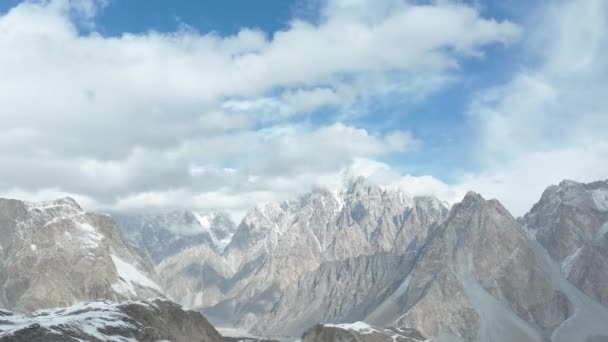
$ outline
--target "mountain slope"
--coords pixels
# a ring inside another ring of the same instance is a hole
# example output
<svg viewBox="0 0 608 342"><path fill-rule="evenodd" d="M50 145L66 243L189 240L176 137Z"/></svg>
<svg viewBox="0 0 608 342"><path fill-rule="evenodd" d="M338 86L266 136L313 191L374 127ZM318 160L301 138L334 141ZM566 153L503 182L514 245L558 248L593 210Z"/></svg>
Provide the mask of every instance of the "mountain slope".
<svg viewBox="0 0 608 342"><path fill-rule="evenodd" d="M374 312L367 320L372 323L402 327L416 327L424 334L442 340L450 340L449 336L457 336L469 341L543 341L548 338L554 341L582 341L593 336L608 336L608 329L602 322L608 319L608 310L569 284L547 252L534 240L529 238L527 233L497 200L486 200L474 193L468 193L461 203L454 205L446 222L432 232L419 257L413 270L404 281L406 289L398 298L404 303L402 311L392 322Z"/></svg>
<svg viewBox="0 0 608 342"><path fill-rule="evenodd" d="M0 198L0 284L2 291L0 295L0 306L7 309L27 312L43 308L71 305L82 301L98 299L123 300L161 296L161 290L152 265L147 258L123 239L111 217L104 215L84 212L75 201L68 197L51 202L33 203Z"/></svg>
<svg viewBox="0 0 608 342"><path fill-rule="evenodd" d="M443 221L448 210L446 205L434 198L410 198L399 192L366 185L360 179L344 191L315 190L296 201L270 204L253 209L244 218L226 249L219 253L205 245L195 246L162 261L157 268L169 295L185 306L200 307L212 319L228 320L241 328L250 329L259 334L283 333L286 326L298 327L298 335L304 327L296 323L312 312L324 312L335 321L343 319L358 305L344 306L338 303L330 304L330 293L340 293L343 298L353 297L357 292L371 289L372 283L356 285L355 279L363 279L364 267L355 266L354 259L384 253L395 256L385 258L386 265L399 264L406 253L416 253L422 245L429 231ZM315 279L331 269L341 269L341 283L329 282L326 295L312 287ZM321 296L315 300L318 307L297 317L288 312L295 299L311 298L316 295ZM341 310L330 314L331 306L341 306ZM379 272L387 272L387 266L379 266ZM391 286L392 281L387 280L386 286ZM377 261L369 259L370 265Z"/></svg>
<svg viewBox="0 0 608 342"><path fill-rule="evenodd" d="M608 238L608 182L597 182L586 184L569 181L565 181L557 185L551 186L543 194L541 198L525 216L522 221L531 235L544 247L554 260L560 264L562 273L572 284L585 293L603 304L608 305Z"/></svg>
<svg viewBox="0 0 608 342"><path fill-rule="evenodd" d="M166 300L155 299L142 301L114 304L107 302L96 302L82 303L70 307L58 309L40 310L28 315L22 315L6 311L0 310L0 341L15 342L112 341L159 341L163 340L177 342L219 342L224 340L219 334L200 313L193 311L186 311L176 304Z"/></svg>
<svg viewBox="0 0 608 342"><path fill-rule="evenodd" d="M217 252L221 252L230 241L236 229L236 225L227 214L218 213L202 214L189 211L169 211L148 214L138 213L112 213L112 217L116 220L119 227L128 240L143 251L156 263L170 256L178 253L192 246L199 245L207 245Z"/></svg>

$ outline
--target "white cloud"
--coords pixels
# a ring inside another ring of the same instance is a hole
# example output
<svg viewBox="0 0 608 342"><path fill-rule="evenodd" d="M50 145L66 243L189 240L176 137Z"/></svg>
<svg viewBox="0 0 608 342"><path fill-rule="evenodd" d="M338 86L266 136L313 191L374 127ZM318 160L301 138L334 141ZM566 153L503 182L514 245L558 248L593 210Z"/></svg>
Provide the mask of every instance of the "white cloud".
<svg viewBox="0 0 608 342"><path fill-rule="evenodd" d="M328 2L317 25L294 19L286 29L271 35L245 28L230 37L199 33L185 26L173 33L152 32L107 38L95 32L95 13L108 2L54 0L22 3L0 16L0 143L0 190L38 199L38 193L72 194L96 206L149 207L182 203L204 208L212 204L237 211L257 200L286 197L305 190L321 179L348 167L358 159L373 159L415 148L420 143L409 132L398 130L386 133L344 124L335 119L321 126L310 125L306 114L328 106L343 114L342 108L357 107L361 100L392 94L415 97L439 89L457 68L461 59L480 55L487 44L512 42L521 32L515 24L483 18L475 9L462 4L439 3L416 6L399 1L386 2L380 9L375 2ZM92 32L82 35L78 29L84 24Z"/></svg>
<svg viewBox="0 0 608 342"><path fill-rule="evenodd" d="M560 2L548 5L534 28L530 28L530 38L527 42L527 54L537 58L539 66L532 68L523 68L515 74L510 82L479 94L471 107L471 118L478 128L480 134L479 147L476 151L483 172L465 177L461 186L479 190L487 196L500 198L515 215L526 213L548 185L555 184L564 179L571 179L586 182L608 178L608 97L608 3L600 0Z"/></svg>
<svg viewBox="0 0 608 342"><path fill-rule="evenodd" d="M474 154L482 171L465 175L453 183L446 183L432 176L413 176L399 174L388 164L366 159L357 160L340 174L327 176L322 183L327 186L341 186L340 179L364 175L372 182L388 187L398 187L410 195L432 195L452 203L459 201L468 190L474 190L489 198L497 198L516 216L524 215L539 198L546 187L566 179L588 182L608 178L608 97L608 30L608 4L602 0L561 2L547 5L535 26L529 28L525 54L535 57L537 65L533 67L520 67L509 82L480 92L474 97L470 107L470 121L477 128L478 139L470 153Z"/></svg>

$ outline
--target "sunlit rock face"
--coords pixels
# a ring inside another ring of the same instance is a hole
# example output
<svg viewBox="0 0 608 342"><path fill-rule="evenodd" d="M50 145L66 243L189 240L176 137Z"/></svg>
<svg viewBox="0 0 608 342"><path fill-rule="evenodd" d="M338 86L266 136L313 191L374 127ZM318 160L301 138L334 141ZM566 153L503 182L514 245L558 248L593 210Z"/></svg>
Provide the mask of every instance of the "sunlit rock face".
<svg viewBox="0 0 608 342"><path fill-rule="evenodd" d="M360 179L343 191L316 190L295 201L267 204L250 210L237 228L231 242L220 253L204 243L163 260L157 268L168 294L183 305L200 308L212 318L218 317L260 334L299 334L321 319L338 322L347 319L362 318L389 295L410 269L428 234L444 220L448 212L448 205L434 198L428 197L410 198L401 192L368 185ZM306 310L293 310L294 307L306 307Z"/></svg>
<svg viewBox="0 0 608 342"><path fill-rule="evenodd" d="M471 192L451 208L435 198L410 198L397 191L386 190L357 181L344 191L315 190L296 201L269 204L253 208L237 227L229 243L221 251L208 242L192 246L162 260L157 267L168 295L186 306L200 308L214 321L226 323L262 336L300 336L306 330L308 338L356 340L391 338L389 331L414 329L436 341L599 341L608 336L608 309L606 304L608 220L607 189L606 182L584 184L567 181L548 188L533 209L522 218L516 219L498 202ZM365 321L374 334L354 334L336 326ZM323 322L323 327L309 328Z"/></svg>
<svg viewBox="0 0 608 342"><path fill-rule="evenodd" d="M152 264L147 257L130 245L121 235L111 216L84 212L75 201L68 197L50 202L32 203L0 198L0 284L2 291L0 298L0 306L7 309L28 312L43 308L73 305L82 301L105 299L117 301L161 296L162 292Z"/></svg>
<svg viewBox="0 0 608 342"><path fill-rule="evenodd" d="M462 202L454 205L446 222L437 229L427 242L408 280L407 290L404 294L405 302L403 313L396 322L397 326L414 326L429 336L448 334L464 337L467 341L482 338L505 340L518 337L527 340L542 340L542 336L536 332L536 327L550 329L567 319L572 313L572 305L566 296L555 287L549 275L540 271L541 266L525 232L518 223L498 201L483 199L479 194L469 193ZM498 336L497 326L510 327L511 333Z"/></svg>
<svg viewBox="0 0 608 342"><path fill-rule="evenodd" d="M404 280L401 291L393 299L400 302L401 313L394 315L395 306L388 306L391 315L372 314L366 322L401 327L414 327L426 335L441 341L450 341L455 338L467 341L586 341L607 339L608 329L604 323L608 317L608 309L605 304L605 278L608 274L605 267L606 211L605 202L606 182L583 184L572 182L563 182L558 186L549 187L535 206L523 219L515 220L498 201L485 199L474 193L467 194L462 202L454 205L446 221L430 234L412 270Z"/></svg>
<svg viewBox="0 0 608 342"><path fill-rule="evenodd" d="M530 234L543 246L555 261L559 263L563 274L576 287L593 298L604 304L608 304L608 246L608 182L600 181L586 184L569 181L563 181L559 185L549 187L543 194L540 200L522 220Z"/></svg>

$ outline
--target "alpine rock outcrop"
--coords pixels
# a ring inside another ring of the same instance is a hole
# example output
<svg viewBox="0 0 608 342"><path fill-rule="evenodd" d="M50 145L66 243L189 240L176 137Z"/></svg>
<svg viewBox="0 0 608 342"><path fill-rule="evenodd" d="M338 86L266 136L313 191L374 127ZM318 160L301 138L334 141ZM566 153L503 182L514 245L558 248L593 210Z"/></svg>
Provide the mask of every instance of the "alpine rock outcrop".
<svg viewBox="0 0 608 342"><path fill-rule="evenodd" d="M147 257L124 240L112 218L107 215L84 212L72 198L65 198L54 201L35 203L9 199L0 199L0 291L0 307L10 310L29 312L39 309L73 305L79 302L100 299L119 301L161 296L162 292L152 264Z"/></svg>
<svg viewBox="0 0 608 342"><path fill-rule="evenodd" d="M559 264L563 275L580 290L601 303L608 306L608 182L602 181L586 184L569 181L565 181L556 186L551 186L543 194L540 200L522 220L531 236L543 246L554 260Z"/></svg>

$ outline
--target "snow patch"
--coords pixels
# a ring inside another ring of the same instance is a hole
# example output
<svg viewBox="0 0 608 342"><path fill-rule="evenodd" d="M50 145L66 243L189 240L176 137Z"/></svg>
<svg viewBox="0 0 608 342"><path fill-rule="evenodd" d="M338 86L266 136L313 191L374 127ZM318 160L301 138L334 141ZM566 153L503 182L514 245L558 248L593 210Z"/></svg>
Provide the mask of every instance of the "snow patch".
<svg viewBox="0 0 608 342"><path fill-rule="evenodd" d="M150 288L155 290L161 292L160 287L143 273L131 264L126 262L115 255L111 255L112 260L116 268L120 280L118 283L112 284L112 287L115 291L124 295L137 295L134 284L136 284L140 286Z"/></svg>
<svg viewBox="0 0 608 342"><path fill-rule="evenodd" d="M207 232L209 235L212 241L211 241L214 247L221 252L224 250L231 241L234 234L230 234L230 235L222 239L218 239L217 235L212 228L212 222L216 216L214 214L206 215L202 215L197 213L193 213L196 219L202 228L201 232Z"/></svg>
<svg viewBox="0 0 608 342"><path fill-rule="evenodd" d="M320 253L323 253L323 249L322 246L319 241L317 236L313 231L312 229L307 230L309 231L313 238Z"/></svg>
<svg viewBox="0 0 608 342"><path fill-rule="evenodd" d="M208 215L201 215L197 213L194 213L194 215L197 220L203 229L203 231L209 231L211 227L211 222Z"/></svg>
<svg viewBox="0 0 608 342"><path fill-rule="evenodd" d="M36 324L55 332L60 333L59 327L70 327L75 330L79 330L92 338L101 341L130 342L136 339L119 336L110 336L101 332L109 330L107 328L127 328L136 329L126 321L126 316L108 303L100 302L94 302L92 303L80 304L64 309L60 309L40 310L35 312L30 316L25 316L17 314L6 316L2 316L2 322L0 325L0 337L7 337L10 339L15 332Z"/></svg>
<svg viewBox="0 0 608 342"><path fill-rule="evenodd" d="M597 189L592 191L592 197L595 204L598 209L602 211L608 211L608 190L604 189Z"/></svg>
<svg viewBox="0 0 608 342"><path fill-rule="evenodd" d="M379 331L375 329L366 323L364 322L359 321L357 322L352 323L334 324L323 324L324 327L338 328L347 330L356 331L362 334L367 334Z"/></svg>
<svg viewBox="0 0 608 342"><path fill-rule="evenodd" d="M83 233L80 239L84 246L88 248L95 248L99 246L99 242L103 239L103 235L98 232L94 227L87 223L77 223L77 226Z"/></svg>
<svg viewBox="0 0 608 342"><path fill-rule="evenodd" d="M574 264L574 263L580 254L582 249L580 246L575 252L564 259L561 264L561 269L563 274L564 274L567 278L570 273Z"/></svg>
<svg viewBox="0 0 608 342"><path fill-rule="evenodd" d="M261 337L253 335L247 331L240 329L232 327L216 327L216 330L224 337L235 338L239 338L258 339Z"/></svg>
<svg viewBox="0 0 608 342"><path fill-rule="evenodd" d="M331 192L331 193L337 205L336 208L336 212L341 212L345 205L343 195L340 191L336 190L335 190Z"/></svg>

